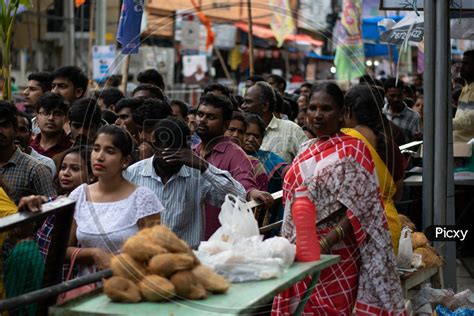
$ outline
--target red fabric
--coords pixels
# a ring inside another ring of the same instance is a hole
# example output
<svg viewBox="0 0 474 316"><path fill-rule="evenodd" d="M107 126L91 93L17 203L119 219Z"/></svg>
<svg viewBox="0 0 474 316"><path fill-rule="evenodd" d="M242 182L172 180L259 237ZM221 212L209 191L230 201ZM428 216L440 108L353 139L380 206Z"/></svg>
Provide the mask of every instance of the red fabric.
<svg viewBox="0 0 474 316"><path fill-rule="evenodd" d="M47 149L42 148L40 144L41 138L41 133L37 135L33 141L31 142L30 146L40 154L46 156L50 158L52 158L56 155L68 149L72 146L73 142L70 136L63 132L63 134L56 144L53 146Z"/></svg>
<svg viewBox="0 0 474 316"><path fill-rule="evenodd" d="M284 39L287 41L298 43L310 44L317 47L324 45L323 41L313 39L311 36L304 34L290 34ZM252 26L252 32L253 36L265 39L271 39L275 38L274 33L270 28L254 24ZM245 32L249 33L249 27L247 22L236 22L234 25L239 29Z"/></svg>
<svg viewBox="0 0 474 316"><path fill-rule="evenodd" d="M215 36L215 34L212 29L212 24L211 22L201 10L200 5L198 6L195 1L196 0L191 0L192 3L197 12L199 18L201 22L206 28L207 32L206 47L207 50L214 42Z"/></svg>
<svg viewBox="0 0 474 316"><path fill-rule="evenodd" d="M228 171L235 180L242 184L248 194L251 191L258 188L252 169L253 167L247 155L239 146L232 142L224 136L219 143L214 146L210 154L205 157L201 157L211 164L220 169ZM220 209L206 203L205 208L206 223L205 240L207 240L220 226L218 216ZM193 150L200 156L203 144L201 143Z"/></svg>
<svg viewBox="0 0 474 316"><path fill-rule="evenodd" d="M347 236L343 243L334 244L330 252L341 256L341 262L322 271L320 280L305 307L303 315L351 315L357 301L357 309L375 315L404 315L402 293L395 265L395 257L390 250L391 244L374 168L369 149L361 141L346 135L338 134L324 140L311 140L301 146L305 149L296 157L286 175L283 190L283 200L285 204L285 215L281 235L294 243L296 237L290 209L295 189L302 185L306 185L317 211L317 220L322 220L344 205L348 208L347 215L353 229L353 234ZM307 279L297 283L274 299L271 315L291 315L309 283ZM334 228L336 221L331 221L318 230L318 234L323 235Z"/></svg>
<svg viewBox="0 0 474 316"><path fill-rule="evenodd" d="M75 0L75 7L77 8L84 4L86 1L87 0Z"/></svg>
<svg viewBox="0 0 474 316"><path fill-rule="evenodd" d="M336 265L334 265L322 271L318 282L304 309L303 315L352 315L353 304L356 300L358 285L359 263L358 259L359 255L358 249L353 237L348 236L344 241L344 245L338 249L335 247L331 250L331 254L337 255L341 255L341 261ZM296 285L281 293L274 299L272 311L273 316L292 315L299 302L310 283L312 277L307 277ZM333 227L322 230L318 230L318 235L324 235L334 228ZM360 230L360 226L353 230Z"/></svg>

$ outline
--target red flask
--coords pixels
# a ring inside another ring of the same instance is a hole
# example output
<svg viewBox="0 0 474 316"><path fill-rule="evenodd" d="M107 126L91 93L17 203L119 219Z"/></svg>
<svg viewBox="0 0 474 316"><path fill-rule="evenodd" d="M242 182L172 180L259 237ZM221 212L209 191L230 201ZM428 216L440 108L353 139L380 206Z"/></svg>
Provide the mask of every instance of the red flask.
<svg viewBox="0 0 474 316"><path fill-rule="evenodd" d="M295 200L292 206L291 211L296 231L296 260L303 262L314 261L320 259L320 250L319 239L316 232L316 210L314 205L308 196L307 187L303 186L295 189Z"/></svg>

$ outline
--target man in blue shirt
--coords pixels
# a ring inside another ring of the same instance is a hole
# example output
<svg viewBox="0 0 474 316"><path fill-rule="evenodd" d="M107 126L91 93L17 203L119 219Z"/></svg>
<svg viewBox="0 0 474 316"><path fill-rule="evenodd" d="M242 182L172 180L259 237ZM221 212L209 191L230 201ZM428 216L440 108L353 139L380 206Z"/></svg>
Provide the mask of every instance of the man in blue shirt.
<svg viewBox="0 0 474 316"><path fill-rule="evenodd" d="M154 156L136 163L128 168L124 175L130 181L138 185L147 187L154 191L166 209L161 214L161 223L168 227L193 248L197 248L204 237L204 229L205 225L203 204L207 203L220 207L224 201L226 194L230 193L245 200L245 191L242 185L238 182L226 171L220 170L194 154L187 143L190 136L190 130L184 121L177 118L170 117L160 121L157 125L153 136Z"/></svg>

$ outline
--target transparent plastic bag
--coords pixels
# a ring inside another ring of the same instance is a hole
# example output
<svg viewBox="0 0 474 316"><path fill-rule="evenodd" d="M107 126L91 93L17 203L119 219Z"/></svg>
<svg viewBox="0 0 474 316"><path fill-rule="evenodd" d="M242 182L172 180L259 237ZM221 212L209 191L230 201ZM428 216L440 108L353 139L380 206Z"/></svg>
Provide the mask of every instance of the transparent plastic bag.
<svg viewBox="0 0 474 316"><path fill-rule="evenodd" d="M399 247L397 259L397 266L400 268L407 269L411 268L411 265L413 253L411 237L412 232L410 228L405 226L402 229L399 241Z"/></svg>
<svg viewBox="0 0 474 316"><path fill-rule="evenodd" d="M206 242L202 242L195 254L202 263L212 268L216 273L220 274L232 282L241 282L268 279L280 277L284 269L288 267L292 264L296 250L294 245L290 244L288 240L280 237L271 238L263 242L263 236L252 236L234 241L230 248L217 253L211 254L205 250L211 248L209 244L216 243L220 241Z"/></svg>
<svg viewBox="0 0 474 316"><path fill-rule="evenodd" d="M246 203L231 195L227 195L219 216L221 227L206 241L201 242L195 254L202 263L214 269L214 271L222 275L232 282L240 282L275 278L281 276L283 270L287 268L293 263L296 251L296 247L285 238L275 237L263 241L263 236L259 235L258 224L251 209L247 207Z"/></svg>
<svg viewBox="0 0 474 316"><path fill-rule="evenodd" d="M421 289L417 296L413 300L413 304L415 313L420 313L426 309L426 311L434 304L440 304L445 307L449 310L451 314L442 314L445 315L465 315L463 314L456 314L450 311L459 308L469 309L472 311L474 308L474 294L469 289L456 293L449 289L436 289L432 288L431 284L424 284Z"/></svg>
<svg viewBox="0 0 474 316"><path fill-rule="evenodd" d="M221 226L209 239L209 241L213 241L217 240L231 243L242 238L259 235L258 224L253 214L252 210L248 207L246 202L231 194L227 194L218 217L221 224Z"/></svg>

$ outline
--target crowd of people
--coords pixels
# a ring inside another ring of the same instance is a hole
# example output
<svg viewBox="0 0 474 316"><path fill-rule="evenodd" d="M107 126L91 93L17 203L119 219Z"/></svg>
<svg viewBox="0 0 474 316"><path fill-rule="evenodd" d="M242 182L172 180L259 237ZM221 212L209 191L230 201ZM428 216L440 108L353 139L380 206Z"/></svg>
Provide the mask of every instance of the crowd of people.
<svg viewBox="0 0 474 316"><path fill-rule="evenodd" d="M382 81L366 76L360 78L360 83L343 92L335 82L304 83L292 94L287 93L285 80L276 74L266 78L255 76L247 78L244 96L235 95L227 86L215 83L206 88L198 104L192 105L168 98L162 76L154 69L145 70L137 76L139 83L129 96L115 87L107 86L97 91L88 91L89 80L82 70L74 66L64 66L51 73L33 73L29 75L22 109L7 101L0 101L0 203L3 217L19 211L39 211L42 203L64 194L77 201L65 262L75 253L80 275L109 267L111 253L117 253L126 239L145 226L166 225L193 248L209 238L219 227L218 215L226 194L230 193L244 200L258 200L268 211L269 222L283 220L280 235L295 243L296 235L291 210L295 189L305 186L316 208L322 253L340 254L341 261L324 272L304 311L320 315L350 315L354 308L361 313L392 314L403 313L403 299L395 261L401 228L395 203L400 197L407 163L398 146L422 138L423 91L421 75L415 76L411 84L392 78ZM465 136L474 125L469 119L472 114L473 50L464 54L461 76L467 84L461 94L453 128ZM303 295L309 282L308 278L275 297L272 312L277 315L287 315ZM51 215L34 234L41 256L47 257L55 218ZM271 193L283 190L283 207L272 207L274 200Z"/></svg>

